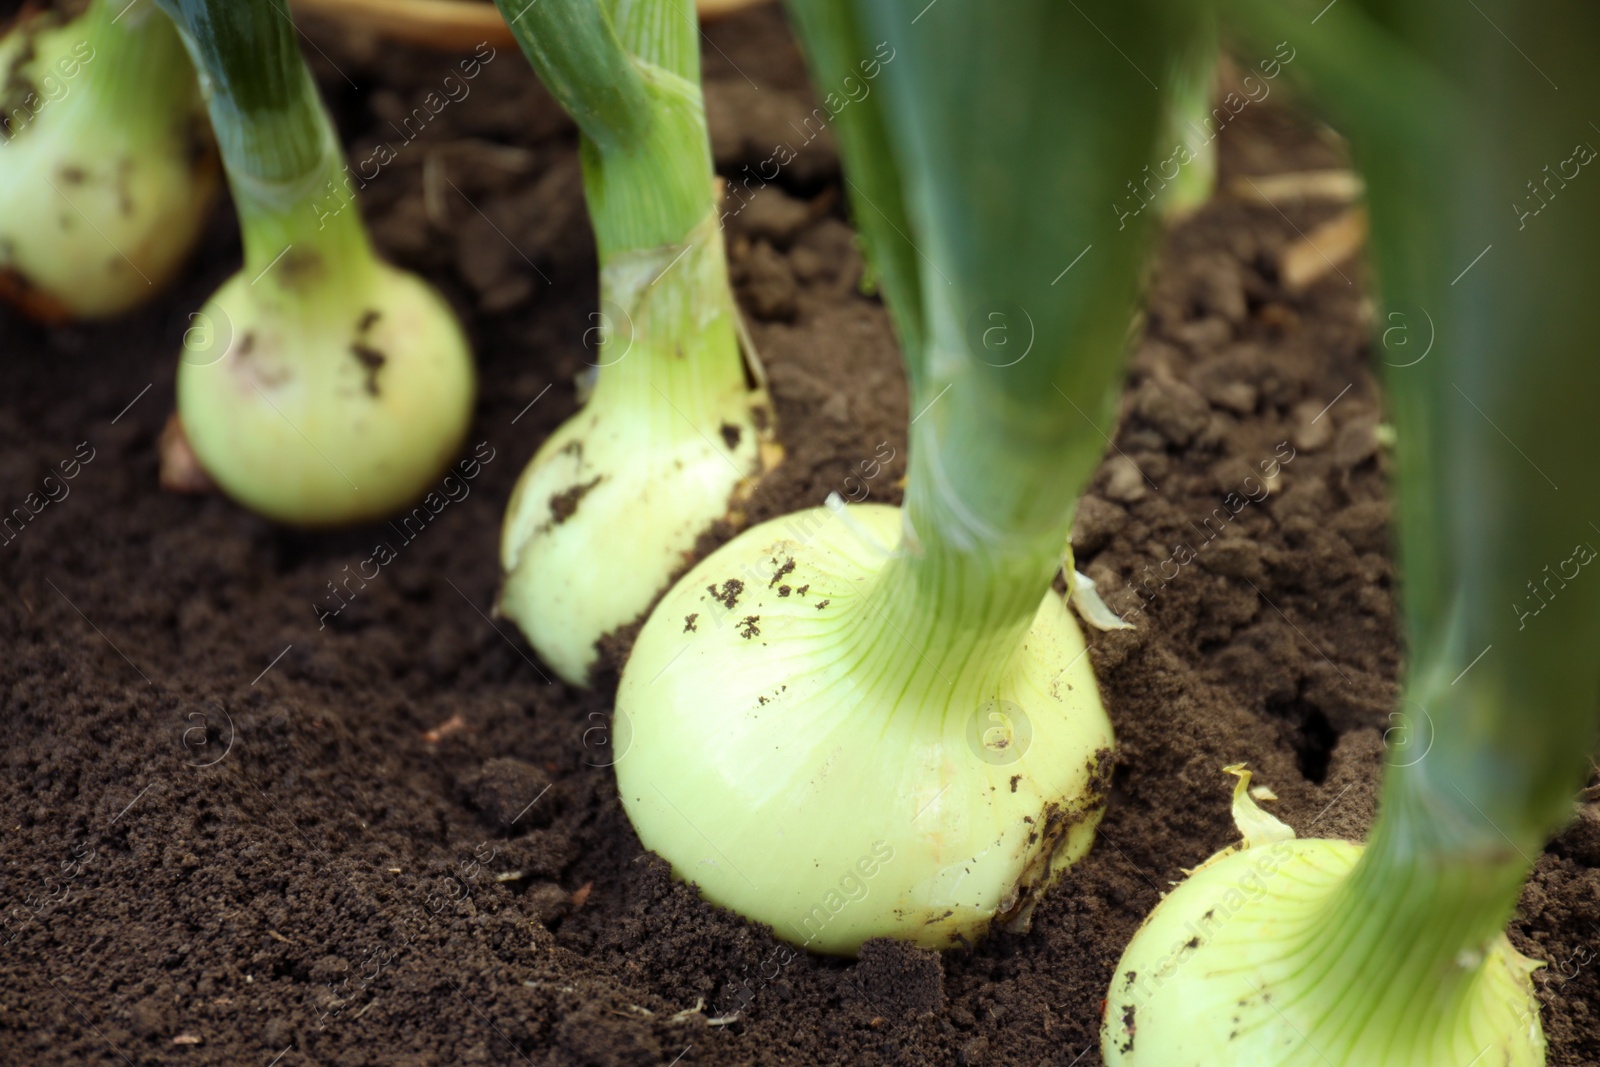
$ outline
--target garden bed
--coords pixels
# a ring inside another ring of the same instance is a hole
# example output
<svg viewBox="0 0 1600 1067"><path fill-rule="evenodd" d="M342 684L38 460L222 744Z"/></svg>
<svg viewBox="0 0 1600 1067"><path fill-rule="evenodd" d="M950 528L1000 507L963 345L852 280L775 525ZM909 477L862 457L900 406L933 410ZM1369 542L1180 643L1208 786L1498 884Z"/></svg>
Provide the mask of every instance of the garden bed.
<svg viewBox="0 0 1600 1067"><path fill-rule="evenodd" d="M1094 850L1038 908L1032 929L941 956L874 942L857 962L813 958L699 899L639 846L615 795L609 697L630 636L608 641L607 675L591 694L549 683L513 626L492 621L500 516L514 480L543 438L574 410L596 278L570 124L512 50L460 56L412 52L308 23L308 55L364 179L364 207L383 253L433 280L463 314L480 362L482 391L466 453L480 462L426 521L316 534L277 529L221 499L158 492L158 446L189 314L240 262L234 219L219 210L195 264L148 308L109 326L43 329L0 311L0 506L54 496L25 527L0 534L0 697L4 737L0 1061L7 1063L427 1064L1098 1063L1099 1008L1120 951L1165 889L1234 836L1223 764L1245 760L1280 799L1269 807L1304 835L1360 837L1371 822L1398 666L1379 411L1360 268L1344 263L1302 296L1277 281L1280 252L1340 209L1324 203L1266 204L1226 195L1236 177L1342 165L1333 138L1269 101L1248 106L1220 135L1222 195L1164 240L1113 446L1079 511L1076 554L1114 608L1140 607L1137 630L1091 635L1092 654L1121 745L1112 801ZM841 496L897 503L905 456L906 391L884 308L859 290L862 265L844 218L836 156L778 12L767 8L710 27L703 53L719 171L742 190L726 202L734 281L771 379L785 458L744 507L749 523ZM1594 803L1541 857L1510 931L1518 949L1552 964L1538 975L1553 1065L1600 1064L1600 807ZM369 577L378 543L395 556ZM1262 463L1281 468L1262 494Z"/></svg>

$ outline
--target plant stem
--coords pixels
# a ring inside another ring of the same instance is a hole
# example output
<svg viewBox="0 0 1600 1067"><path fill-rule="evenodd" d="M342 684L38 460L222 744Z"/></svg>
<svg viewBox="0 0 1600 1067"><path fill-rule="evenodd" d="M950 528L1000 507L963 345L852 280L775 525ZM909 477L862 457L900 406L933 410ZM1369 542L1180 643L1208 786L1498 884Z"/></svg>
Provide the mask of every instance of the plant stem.
<svg viewBox="0 0 1600 1067"><path fill-rule="evenodd" d="M1385 776L1382 808L1365 854L1308 941L1311 952L1348 969L1353 981L1326 1010L1353 999L1397 1029L1448 1017L1480 970L1460 965L1506 926L1521 886L1547 837L1567 820L1595 741L1600 688L1591 660L1600 639L1600 578L1578 563L1548 586L1541 580L1586 542L1600 547L1600 482L1593 465L1592 405L1600 380L1588 330L1600 256L1590 236L1600 225L1600 182L1561 193L1559 218L1519 219L1505 205L1540 164L1569 156L1574 139L1597 144L1581 104L1600 90L1593 54L1600 14L1578 3L1532 13L1491 3L1480 20L1459 20L1448 6L1423 0L1396 6L1381 25L1350 4L1326 13L1295 67L1343 122L1368 182L1375 266L1385 303L1378 330L1407 330L1410 352L1378 342L1397 439L1395 480L1403 618L1410 659L1402 708L1408 736ZM1251 8L1257 46L1297 31L1299 12L1266 2ZM1569 54L1559 92L1504 46L1503 31L1540 57ZM1428 1017L1393 1015L1417 996Z"/></svg>
<svg viewBox="0 0 1600 1067"><path fill-rule="evenodd" d="M1585 540L1599 546L1600 482L1592 462L1592 398L1600 393L1600 373L1585 332L1594 287L1600 280L1600 253L1586 235L1600 220L1600 185L1561 193L1559 218L1518 219L1506 205L1543 162L1571 155L1573 140L1600 144L1578 102L1600 87L1600 74L1573 62L1575 92L1555 91L1531 68L1512 69L1497 52L1505 43L1491 25L1456 25L1448 11L1429 0L1407 5L1389 31L1352 10L1329 12L1327 47L1305 50L1304 74L1322 82L1340 109L1369 180L1375 260L1386 304L1433 346L1428 359L1384 358L1395 423L1402 601L1411 660L1407 693L1428 718L1433 745L1426 758L1393 769L1386 800L1400 778L1431 807L1459 815L1461 849L1506 837L1530 853L1567 818L1595 739L1600 682L1587 662L1600 639L1600 580L1577 566L1547 587L1543 581ZM1600 15L1583 5L1565 4L1571 25L1514 15L1550 54L1583 52ZM1282 11L1264 4L1256 16L1273 35L1284 32Z"/></svg>
<svg viewBox="0 0 1600 1067"><path fill-rule="evenodd" d="M273 279L280 285L298 280L305 294L326 294L329 302L337 302L376 262L358 212L346 202L334 213L318 209L314 201L341 186L345 168L337 134L300 53L291 20L272 0L161 0L181 29L195 63L206 75L208 107L242 227L246 271L256 277L284 258L291 258L290 268Z"/></svg>
<svg viewBox="0 0 1600 1067"><path fill-rule="evenodd" d="M541 0L522 11L513 10L521 0L497 0L523 49L543 81L581 127L585 190L602 266L618 253L681 244L714 209L710 150L698 77L694 8L677 0L629 0L615 4L617 23L601 0Z"/></svg>
<svg viewBox="0 0 1600 1067"><path fill-rule="evenodd" d="M1137 68L1164 71L1187 18L1167 18L1164 5L1095 5L1090 15L1137 50L1130 61L1081 33L1083 15L1053 3L1030 0L997 22L978 4L957 3L923 12L924 4L796 0L793 5L820 91L858 83L864 69L877 69L872 92L834 115L844 147L855 217L883 274L913 390L904 542L879 579L885 613L882 638L865 644L905 658L907 643L919 649L909 668L938 666L930 684L967 685L937 676L945 664L979 663L974 678L991 678L1010 661L1051 582L1077 499L1105 449L1148 231L1148 218L1124 227L1113 208L1123 182L1149 162L1164 99ZM877 53L893 58L862 68Z"/></svg>
<svg viewBox="0 0 1600 1067"><path fill-rule="evenodd" d="M717 411L727 411L726 397L743 389L745 374L722 240L716 217L711 155L699 78L698 30L693 5L677 0L542 0L519 14L509 11L520 0L499 0L523 49L544 82L580 124L584 186L601 265L601 314L604 328L594 400L601 408L621 403L665 437L717 432Z"/></svg>
<svg viewBox="0 0 1600 1067"><path fill-rule="evenodd" d="M646 68L654 110L650 124L640 133L638 140L613 150L586 138L581 148L585 192L602 267L616 254L683 243L707 217L714 215L714 198L708 137L699 87L659 68Z"/></svg>
<svg viewBox="0 0 1600 1067"><path fill-rule="evenodd" d="M842 158L849 161L847 180L852 186L853 224L860 235L892 319L914 393L920 381L924 346L920 254L908 236L911 224L898 169L888 135L889 116L881 93L874 92L855 102L835 117L834 128ZM866 73L858 66L867 57L878 61L879 53L866 36L849 0L789 0L787 7L803 45L815 85L830 87L842 85L845 78ZM899 53L889 53L891 64Z"/></svg>
<svg viewBox="0 0 1600 1067"><path fill-rule="evenodd" d="M622 150L651 123L651 106L645 84L613 29L607 5L597 0L497 0L497 5L544 85L577 123L586 138L609 150Z"/></svg>

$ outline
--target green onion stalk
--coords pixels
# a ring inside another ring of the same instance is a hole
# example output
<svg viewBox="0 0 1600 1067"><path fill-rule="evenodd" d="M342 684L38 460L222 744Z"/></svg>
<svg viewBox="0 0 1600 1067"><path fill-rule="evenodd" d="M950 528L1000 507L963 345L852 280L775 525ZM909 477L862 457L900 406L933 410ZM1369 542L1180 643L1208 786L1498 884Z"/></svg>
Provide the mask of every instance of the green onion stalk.
<svg viewBox="0 0 1600 1067"><path fill-rule="evenodd" d="M520 478L504 519L501 554L505 578L498 610L515 621L544 660L568 683L587 684L600 637L641 617L688 561L698 538L726 516L736 523L738 506L763 470L763 446L773 431L772 408L753 353L745 343L727 272L701 87L695 6L683 0L499 0L501 8L538 75L580 126L583 181L600 262L600 310L595 316L594 388L586 404L544 442Z"/></svg>
<svg viewBox="0 0 1600 1067"><path fill-rule="evenodd" d="M51 9L26 16L0 40L0 262L0 293L34 316L49 321L113 316L153 296L173 277L197 241L219 184L215 153L200 114L198 84L173 25L149 0L92 0L81 14L70 19Z"/></svg>
<svg viewBox="0 0 1600 1067"><path fill-rule="evenodd" d="M1053 585L1077 498L1100 458L1110 420L1153 213L1121 230L1105 205L1149 157L1165 100L1134 68L1163 71L1187 16L1156 3L1081 3L1102 30L1133 48L1126 60L1083 25L1083 14L1049 0L1009 3L1003 19L973 0L885 2L798 0L791 7L819 92L842 83L869 57L882 60L876 91L834 117L854 216L896 328L910 381L909 472L904 506L831 504L751 527L693 568L649 615L625 667L616 704L617 734L631 740L616 769L623 804L642 841L710 900L770 926L778 936L821 953L853 954L865 939L887 935L937 949L972 942L994 927L1025 928L1041 893L1089 847L1108 792L1114 742L1079 629Z"/></svg>
<svg viewBox="0 0 1600 1067"><path fill-rule="evenodd" d="M1516 951L1506 935L1522 886L1547 838L1570 820L1596 739L1600 686L1592 660L1600 639L1600 575L1589 568L1600 542L1600 485L1589 426L1600 383L1592 336L1593 291L1600 282L1600 183L1584 183L1600 139L1584 110L1600 89L1600 12L1575 0L1529 9L1493 2L1467 19L1451 4L1411 0L1387 5L1339 5L1311 24L1319 5L1252 5L1242 31L1253 46L1290 37L1300 49L1312 94L1348 135L1367 181L1381 330L1391 331L1378 345L1396 437L1394 481L1403 626L1409 662L1394 720L1378 818L1366 843L1303 838L1236 799L1244 842L1207 861L1156 908L1125 953L1111 982L1102 1034L1107 1064L1316 1064L1334 1067L1453 1067L1544 1064L1546 1050L1532 973L1543 964Z"/></svg>
<svg viewBox="0 0 1600 1067"><path fill-rule="evenodd" d="M201 77L242 231L245 265L215 292L198 314L178 367L177 400L182 427L201 466L231 497L272 520L319 527L381 518L418 499L455 455L470 420L475 382L470 350L460 325L445 300L421 278L386 263L374 252L353 198L331 211L324 202L327 189L348 189L338 137L298 48L293 24L276 0L161 0L179 27Z"/></svg>

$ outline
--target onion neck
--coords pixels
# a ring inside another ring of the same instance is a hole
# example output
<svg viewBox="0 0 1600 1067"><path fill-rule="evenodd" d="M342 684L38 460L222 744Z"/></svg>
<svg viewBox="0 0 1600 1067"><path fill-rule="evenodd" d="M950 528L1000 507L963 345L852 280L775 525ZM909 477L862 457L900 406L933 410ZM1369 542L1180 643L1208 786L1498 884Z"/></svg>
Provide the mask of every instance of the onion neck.
<svg viewBox="0 0 1600 1067"><path fill-rule="evenodd" d="M245 167L227 166L230 187L240 220L244 249L244 271L256 289L289 291L306 304L346 305L374 279L379 264L369 240L331 124L315 98L302 120L316 124L325 135L322 151L303 172L282 178L270 177Z"/></svg>
<svg viewBox="0 0 1600 1067"><path fill-rule="evenodd" d="M187 132L197 95L195 76L175 27L151 0L138 0L131 7L106 0L94 0L81 17L51 32L58 45L46 59L52 67L43 73L67 87L58 105L68 117L66 123L83 132L87 141L103 147L108 138L134 145L154 145L177 129Z"/></svg>
<svg viewBox="0 0 1600 1067"><path fill-rule="evenodd" d="M1382 814L1359 861L1299 938L1292 955L1298 963L1280 1007L1292 1018L1304 1021L1317 1043L1333 1047L1395 1047L1422 1040L1431 1033L1455 1034L1467 1016L1481 1015L1488 1008L1519 1013L1525 1009L1505 995L1485 1005L1483 983L1490 975L1489 949L1504 929L1532 864L1518 847L1502 838L1465 850L1438 829L1461 824L1461 815L1411 787L1411 776L1391 774Z"/></svg>
<svg viewBox="0 0 1600 1067"><path fill-rule="evenodd" d="M977 373L922 384L914 398L903 538L854 610L852 650L860 676L882 696L964 716L997 697L1056 573L1081 482L1097 461L1099 449L1059 433L1059 412L1020 404Z"/></svg>
<svg viewBox="0 0 1600 1067"><path fill-rule="evenodd" d="M742 393L745 373L720 224L716 213L711 159L701 92L696 82L639 58L633 59L650 107L639 136L621 143L603 143L585 135L582 145L583 182L601 265L601 324L606 334L599 353L595 401L625 404L645 417L677 420L678 429L714 434L726 412L726 398ZM635 47L654 43L666 48L682 35L677 19L666 19L655 36L643 32Z"/></svg>
<svg viewBox="0 0 1600 1067"><path fill-rule="evenodd" d="M619 254L645 252L683 243L715 209L712 163L702 95L698 85L660 68L639 62L651 104L648 119L636 137L620 144L606 145L585 135L580 146L585 194L602 269Z"/></svg>
<svg viewBox="0 0 1600 1067"><path fill-rule="evenodd" d="M704 433L716 443L722 421L730 418L729 401L744 396L746 383L722 238L715 214L709 213L678 242L646 250L614 253L602 267L600 283L601 309L591 320L600 339L595 360L599 368L592 405L598 408L627 410L629 418L645 420L651 428L667 434ZM744 433L747 417L734 423Z"/></svg>
<svg viewBox="0 0 1600 1067"><path fill-rule="evenodd" d="M182 31L185 43L205 83L207 106L243 231L245 270L253 289L270 271L270 286L292 292L293 301L333 308L369 282L378 268L348 182L338 136L299 50L294 25L273 0L160 0Z"/></svg>
<svg viewBox="0 0 1600 1067"><path fill-rule="evenodd" d="M847 649L848 676L868 695L867 703L884 703L944 715L967 715L998 696L1050 584L1057 561L1049 554L1017 554L979 549L956 549L944 544L913 546L909 522L906 537L852 608Z"/></svg>

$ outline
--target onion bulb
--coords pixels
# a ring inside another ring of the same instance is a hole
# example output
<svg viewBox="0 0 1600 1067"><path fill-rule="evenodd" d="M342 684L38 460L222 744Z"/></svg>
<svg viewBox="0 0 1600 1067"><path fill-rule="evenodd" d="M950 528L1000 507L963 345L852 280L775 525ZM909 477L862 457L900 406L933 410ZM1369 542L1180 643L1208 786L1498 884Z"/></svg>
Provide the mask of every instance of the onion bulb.
<svg viewBox="0 0 1600 1067"><path fill-rule="evenodd" d="M95 318L120 314L156 294L176 272L197 241L219 185L215 152L201 115L196 79L173 25L149 0L94 0L83 15L65 23L49 11L26 18L0 41L0 246L0 292L40 319Z"/></svg>
<svg viewBox="0 0 1600 1067"><path fill-rule="evenodd" d="M1363 854L1363 846L1346 840L1296 839L1292 829L1259 809L1247 791L1250 773L1233 766L1238 778L1232 806L1243 840L1208 859L1156 907L1124 953L1112 979L1102 1026L1102 1053L1107 1067L1217 1067L1261 1064L1348 1067L1536 1067L1543 1064L1545 1046L1531 974L1541 964L1518 953L1499 928L1476 949L1431 961L1425 935L1419 946L1411 929L1392 929L1371 941L1367 953L1332 953L1319 934L1337 913ZM1461 914L1448 891L1440 893L1434 920L1448 937ZM1360 948L1361 930L1344 923L1347 945Z"/></svg>
<svg viewBox="0 0 1600 1067"><path fill-rule="evenodd" d="M883 504L846 507L836 502L748 529L693 568L655 608L636 641L621 682L615 714L632 739L616 766L623 803L644 845L664 857L708 899L771 926L777 936L821 953L853 954L866 938L892 936L932 949L973 942L993 925L1025 928L1041 892L1088 848L1104 806L1113 739L1079 629L1053 589L1020 626L994 625L978 610L992 581L919 583L901 541L902 512Z"/></svg>

